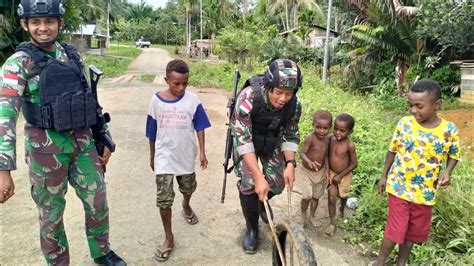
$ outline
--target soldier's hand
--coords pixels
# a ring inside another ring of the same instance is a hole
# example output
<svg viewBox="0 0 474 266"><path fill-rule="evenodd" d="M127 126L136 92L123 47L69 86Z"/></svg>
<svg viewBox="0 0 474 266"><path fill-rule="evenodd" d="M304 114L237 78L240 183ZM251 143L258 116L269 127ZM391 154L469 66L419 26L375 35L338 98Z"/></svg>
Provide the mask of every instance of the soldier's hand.
<svg viewBox="0 0 474 266"><path fill-rule="evenodd" d="M259 198L259 200L263 202L263 201L268 199L269 184L268 183L265 179L263 175L261 176L263 177L256 179L254 179L255 187L255 191Z"/></svg>
<svg viewBox="0 0 474 266"><path fill-rule="evenodd" d="M293 164L289 163L285 168L283 175L285 184L285 186L289 187L291 189L293 188L293 184L295 179L295 169Z"/></svg>
<svg viewBox="0 0 474 266"><path fill-rule="evenodd" d="M12 180L10 171L0 171L0 203L4 203L5 202L11 197L15 194L15 188L13 180Z"/></svg>
<svg viewBox="0 0 474 266"><path fill-rule="evenodd" d="M104 147L104 151L102 155L103 156L99 156L99 160L101 164L105 166L108 162L110 158L112 153L110 151L107 147Z"/></svg>

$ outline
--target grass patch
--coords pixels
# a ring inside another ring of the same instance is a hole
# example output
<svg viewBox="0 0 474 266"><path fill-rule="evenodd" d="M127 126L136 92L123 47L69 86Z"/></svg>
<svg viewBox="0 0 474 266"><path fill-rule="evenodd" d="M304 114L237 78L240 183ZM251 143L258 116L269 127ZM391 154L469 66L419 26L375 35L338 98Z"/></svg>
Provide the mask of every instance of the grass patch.
<svg viewBox="0 0 474 266"><path fill-rule="evenodd" d="M225 62L217 64L213 64L208 62L188 62L190 69L190 73L189 84L193 86L200 86L220 88L224 89L229 90L233 89L234 81L235 71L239 69L237 65ZM251 73L247 71L240 71L241 79L239 85L239 90L243 85L245 80L251 77Z"/></svg>
<svg viewBox="0 0 474 266"><path fill-rule="evenodd" d="M140 76L139 80L146 83L152 83L154 80L156 76L157 75L151 74L145 74Z"/></svg>
<svg viewBox="0 0 474 266"><path fill-rule="evenodd" d="M93 64L94 65L104 72L104 77L108 78L120 76L125 72L129 64L141 53L140 49L133 47L124 46L113 44L111 44L109 49L106 52L106 56L85 55L84 60L87 65Z"/></svg>

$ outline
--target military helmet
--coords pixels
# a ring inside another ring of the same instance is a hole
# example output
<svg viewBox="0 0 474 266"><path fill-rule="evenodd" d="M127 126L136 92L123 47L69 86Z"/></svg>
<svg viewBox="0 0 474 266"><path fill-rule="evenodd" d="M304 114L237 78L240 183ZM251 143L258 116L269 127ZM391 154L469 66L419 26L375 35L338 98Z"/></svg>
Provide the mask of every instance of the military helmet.
<svg viewBox="0 0 474 266"><path fill-rule="evenodd" d="M63 16L65 12L65 10L60 0L21 0L17 10L18 15L23 19L31 17L41 17L39 16L48 17L57 17L59 18Z"/></svg>
<svg viewBox="0 0 474 266"><path fill-rule="evenodd" d="M270 88L279 87L284 87L290 89L298 90L302 85L302 78L301 71L298 65L294 62L290 60L286 59L276 59L268 66L264 76L264 84L268 85Z"/></svg>

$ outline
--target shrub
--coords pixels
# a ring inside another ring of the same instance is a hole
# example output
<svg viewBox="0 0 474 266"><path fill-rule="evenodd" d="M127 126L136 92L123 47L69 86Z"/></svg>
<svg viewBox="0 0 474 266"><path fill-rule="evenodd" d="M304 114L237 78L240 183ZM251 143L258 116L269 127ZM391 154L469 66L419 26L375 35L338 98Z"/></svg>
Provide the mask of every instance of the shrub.
<svg viewBox="0 0 474 266"><path fill-rule="evenodd" d="M460 71L457 66L449 65L445 65L433 71L434 72L430 75L430 79L432 79L438 82L442 90L443 95L447 96L451 94L451 88L455 85L460 83Z"/></svg>

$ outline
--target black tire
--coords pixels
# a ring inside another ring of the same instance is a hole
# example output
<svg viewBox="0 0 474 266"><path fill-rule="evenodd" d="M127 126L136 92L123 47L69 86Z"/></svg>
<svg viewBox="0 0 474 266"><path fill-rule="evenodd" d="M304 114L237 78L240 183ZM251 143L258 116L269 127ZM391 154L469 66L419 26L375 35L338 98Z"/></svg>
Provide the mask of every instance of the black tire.
<svg viewBox="0 0 474 266"><path fill-rule="evenodd" d="M310 266L317 265L315 255L309 242L305 231L300 225L286 221L278 221L275 225L276 231L283 253L283 255L286 261L286 265L293 265L290 261L289 254L289 248L288 246L289 240L293 242L294 258L294 265L309 265ZM283 265L280 259L275 241L274 240L272 250L272 265Z"/></svg>

